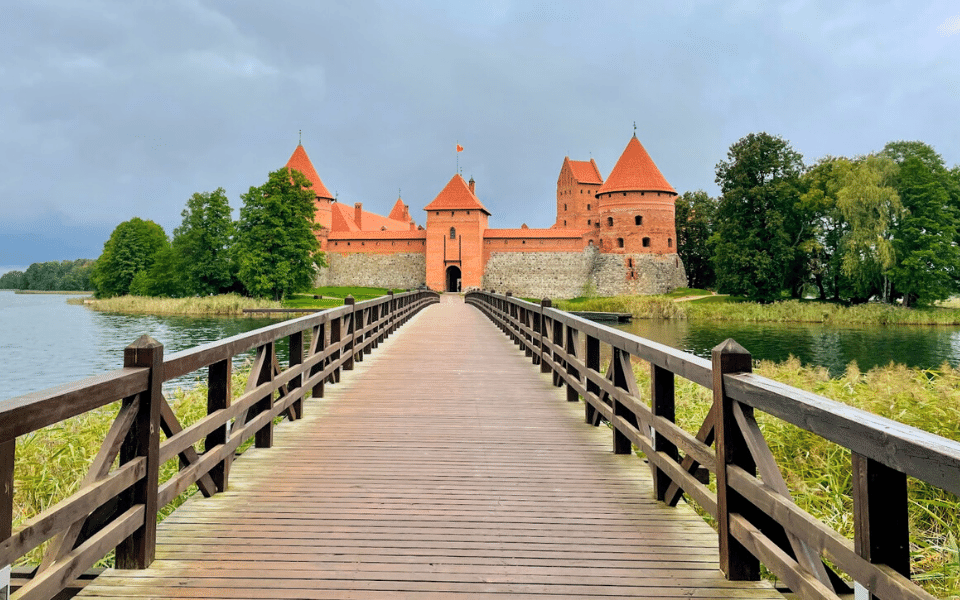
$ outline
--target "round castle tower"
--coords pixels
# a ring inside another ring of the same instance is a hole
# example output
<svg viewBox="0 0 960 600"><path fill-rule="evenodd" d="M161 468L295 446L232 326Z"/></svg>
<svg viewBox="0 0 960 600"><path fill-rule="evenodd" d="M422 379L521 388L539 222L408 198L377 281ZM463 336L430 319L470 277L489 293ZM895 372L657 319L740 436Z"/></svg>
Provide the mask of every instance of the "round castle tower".
<svg viewBox="0 0 960 600"><path fill-rule="evenodd" d="M663 176L634 134L609 176L596 193L599 222L599 250L604 253L639 254L676 254L675 204L676 192Z"/></svg>

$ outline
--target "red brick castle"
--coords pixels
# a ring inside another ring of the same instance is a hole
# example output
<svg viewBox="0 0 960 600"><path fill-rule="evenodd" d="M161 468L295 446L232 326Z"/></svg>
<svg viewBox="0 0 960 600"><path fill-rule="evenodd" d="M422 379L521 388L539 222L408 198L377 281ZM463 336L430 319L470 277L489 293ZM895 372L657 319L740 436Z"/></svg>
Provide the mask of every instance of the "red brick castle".
<svg viewBox="0 0 960 600"><path fill-rule="evenodd" d="M302 145L298 145L286 166L302 172L312 183L316 199L316 221L321 227L318 235L329 265L318 277L320 285L357 285L381 287L412 288L423 284L435 290L493 289L527 297L572 297L588 294L606 295L662 293L687 284L682 264L676 254L674 202L676 194L634 134L605 182L595 161L574 161L565 156L557 183L556 223L548 229L492 229L487 226L490 213L477 197L475 183L455 174L426 207L426 226L418 226L400 198L386 217L363 210L361 202L350 207L335 200L320 178Z"/></svg>

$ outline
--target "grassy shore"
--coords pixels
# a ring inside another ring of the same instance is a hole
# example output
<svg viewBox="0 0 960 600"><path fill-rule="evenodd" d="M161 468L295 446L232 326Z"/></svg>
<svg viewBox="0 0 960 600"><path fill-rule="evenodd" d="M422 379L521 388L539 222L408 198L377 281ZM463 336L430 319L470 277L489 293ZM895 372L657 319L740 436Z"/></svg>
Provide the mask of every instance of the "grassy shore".
<svg viewBox="0 0 960 600"><path fill-rule="evenodd" d="M245 297L235 294L213 296L180 298L171 298L124 296L103 299L75 300L68 302L81 303L95 310L121 313L196 316L243 316L243 309L258 308L280 308L280 302Z"/></svg>
<svg viewBox="0 0 960 600"><path fill-rule="evenodd" d="M766 304L747 302L741 299L715 295L686 301L677 301L686 296L694 296L702 290L680 290L669 295L645 296L622 296L606 298L580 298L556 301L554 305L564 310L578 311L629 312L637 318L658 319L685 319L703 321L789 322L820 323L838 325L862 324L905 325L960 325L960 309L948 306L913 308L874 303L851 306L815 301L790 300Z"/></svg>

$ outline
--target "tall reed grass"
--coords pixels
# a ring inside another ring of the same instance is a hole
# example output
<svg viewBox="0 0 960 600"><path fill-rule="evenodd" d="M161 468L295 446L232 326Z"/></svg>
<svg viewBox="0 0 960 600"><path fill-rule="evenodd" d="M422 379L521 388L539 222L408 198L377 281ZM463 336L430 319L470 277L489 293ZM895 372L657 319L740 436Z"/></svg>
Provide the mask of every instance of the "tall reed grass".
<svg viewBox="0 0 960 600"><path fill-rule="evenodd" d="M237 294L226 294L213 296L178 298L171 298L128 296L88 300L83 303L95 310L107 312L193 316L243 316L243 309L272 308L280 308L280 302L261 299L244 297Z"/></svg>
<svg viewBox="0 0 960 600"><path fill-rule="evenodd" d="M919 370L893 364L863 373L851 362L843 377L831 378L826 369L802 366L799 360L793 358L781 363L759 361L755 370L758 374L915 427L960 442L960 370L945 364L938 369ZM835 530L852 539L853 533L851 462L849 450L787 423L758 412L758 422L797 504ZM911 478L908 482L912 567L915 579L936 596L956 598L960 593L960 550L957 545L960 532L960 500L952 494ZM677 378L677 423L687 431L696 432L712 405L712 391L681 378ZM649 366L642 362L634 367L640 390L649 389Z"/></svg>
<svg viewBox="0 0 960 600"><path fill-rule="evenodd" d="M851 306L820 302L791 300L766 304L746 302L726 301L725 297L717 296L686 302L676 302L669 296L619 296L606 298L588 298L556 301L555 305L562 310L612 312L629 312L637 318L652 319L684 319L704 321L785 322L800 322L842 325L850 324L915 325L960 325L960 309L943 307L907 308L894 305L873 303Z"/></svg>

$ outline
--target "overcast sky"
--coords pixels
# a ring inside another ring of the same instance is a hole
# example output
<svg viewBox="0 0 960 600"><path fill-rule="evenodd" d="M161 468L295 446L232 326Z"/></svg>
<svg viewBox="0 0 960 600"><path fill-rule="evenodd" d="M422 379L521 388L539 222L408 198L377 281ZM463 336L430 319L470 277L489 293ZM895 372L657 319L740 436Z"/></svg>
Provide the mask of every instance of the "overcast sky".
<svg viewBox="0 0 960 600"><path fill-rule="evenodd" d="M951 167L960 161L960 3L855 1L549 2L496 1L334 2L62 0L7 3L0 25L0 272L42 261L97 257L114 226L133 217L154 220L171 234L191 193L224 187L235 210L241 205L240 195L286 163L302 134L303 143L325 185L343 201L386 214L400 191L419 224L424 222L423 210L456 171L455 144L461 143L460 167L465 178L475 177L478 196L492 213L491 227L548 227L555 219L555 184L564 157L595 160L606 177L635 130L666 178L679 192L702 189L716 195L715 166L739 137L762 131L782 136L811 163L826 155L852 156L878 150L891 140L921 140L932 145Z"/></svg>

